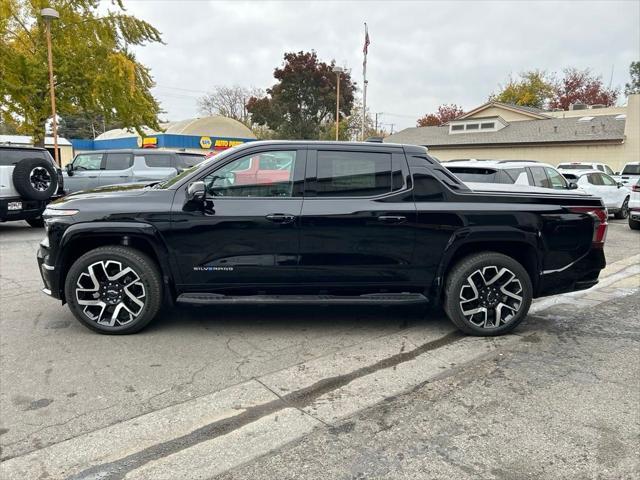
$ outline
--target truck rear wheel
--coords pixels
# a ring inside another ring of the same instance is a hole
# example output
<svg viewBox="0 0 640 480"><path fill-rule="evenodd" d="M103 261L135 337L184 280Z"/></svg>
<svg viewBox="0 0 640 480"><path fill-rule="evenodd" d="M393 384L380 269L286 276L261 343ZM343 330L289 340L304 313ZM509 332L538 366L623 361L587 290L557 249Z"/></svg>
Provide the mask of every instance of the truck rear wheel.
<svg viewBox="0 0 640 480"><path fill-rule="evenodd" d="M503 334L512 330L526 317L532 301L532 285L529 275L522 265L512 258L502 254L490 252L483 252L466 257L457 263L448 275L445 288L444 309L451 321L464 333L480 336L494 336Z"/></svg>
<svg viewBox="0 0 640 480"><path fill-rule="evenodd" d="M72 313L86 327L103 334L128 334L137 332L143 328L156 316L162 301L162 287L160 274L156 265L148 256L133 248L117 246L106 246L89 251L76 260L68 272L65 283L65 296Z"/></svg>

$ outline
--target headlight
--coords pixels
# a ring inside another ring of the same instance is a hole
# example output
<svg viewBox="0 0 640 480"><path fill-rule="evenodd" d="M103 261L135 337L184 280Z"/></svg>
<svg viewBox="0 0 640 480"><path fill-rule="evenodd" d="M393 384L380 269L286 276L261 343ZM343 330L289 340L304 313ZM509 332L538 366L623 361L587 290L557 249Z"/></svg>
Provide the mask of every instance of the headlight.
<svg viewBox="0 0 640 480"><path fill-rule="evenodd" d="M46 208L43 213L43 217L52 217L71 216L77 214L80 210L70 209L64 209Z"/></svg>

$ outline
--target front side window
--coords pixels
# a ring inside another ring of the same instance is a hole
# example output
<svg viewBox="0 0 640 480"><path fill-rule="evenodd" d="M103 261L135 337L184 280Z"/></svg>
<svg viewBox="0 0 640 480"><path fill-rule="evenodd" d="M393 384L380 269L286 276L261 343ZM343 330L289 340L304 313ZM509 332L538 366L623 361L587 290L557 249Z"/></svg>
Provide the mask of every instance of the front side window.
<svg viewBox="0 0 640 480"><path fill-rule="evenodd" d="M250 155L237 159L207 175L204 180L208 195L213 196L242 197L293 197L294 173L296 162L296 151L270 151Z"/></svg>
<svg viewBox="0 0 640 480"><path fill-rule="evenodd" d="M544 168L540 167L531 167L530 170L532 174L535 186L546 188L552 188L551 184L544 170Z"/></svg>
<svg viewBox="0 0 640 480"><path fill-rule="evenodd" d="M608 186L617 186L617 182L606 174L601 174L603 185Z"/></svg>
<svg viewBox="0 0 640 480"><path fill-rule="evenodd" d="M100 170L103 154L101 153L88 153L86 154L78 154L75 158L73 162L73 170Z"/></svg>
<svg viewBox="0 0 640 480"><path fill-rule="evenodd" d="M605 173L609 175L614 175L614 173L612 169L607 165L605 165L604 168Z"/></svg>
<svg viewBox="0 0 640 480"><path fill-rule="evenodd" d="M123 170L131 167L132 161L132 155L128 153L108 153L106 160L106 170Z"/></svg>
<svg viewBox="0 0 640 480"><path fill-rule="evenodd" d="M567 184L564 178L559 172L552 168L546 167L545 169L551 185L551 188L558 189L568 189Z"/></svg>
<svg viewBox="0 0 640 480"><path fill-rule="evenodd" d="M391 189L391 154L342 151L317 151L317 171L316 196L332 197L373 196L389 193Z"/></svg>
<svg viewBox="0 0 640 480"><path fill-rule="evenodd" d="M603 185L603 180L602 182L601 174L599 174L593 173L595 174L589 174L588 177L588 182L593 185Z"/></svg>

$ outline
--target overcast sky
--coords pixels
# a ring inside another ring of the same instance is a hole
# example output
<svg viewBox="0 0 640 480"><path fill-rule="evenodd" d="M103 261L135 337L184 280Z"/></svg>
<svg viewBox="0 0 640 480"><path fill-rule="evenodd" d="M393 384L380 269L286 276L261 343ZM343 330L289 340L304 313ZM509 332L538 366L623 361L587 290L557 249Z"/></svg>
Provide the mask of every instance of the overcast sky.
<svg viewBox="0 0 640 480"><path fill-rule="evenodd" d="M157 84L154 93L171 121L197 116L196 98L213 86L236 84L266 88L274 84L273 69L280 64L285 51L315 50L324 62L333 59L350 69L355 80L362 86L362 50L364 38L364 21L368 23L371 42L368 59L368 105L371 112L382 112L381 120L396 130L415 125L416 118L444 103L455 103L467 109L480 105L510 74L533 68L559 72L565 67L589 68L602 75L608 85L613 68L612 86L623 86L628 80L628 63L640 59L640 1L548 1L538 2L512 1L452 1L302 2L160 1L125 0L129 12L150 22L162 32L165 45L149 45L135 50L139 59L150 67Z"/></svg>

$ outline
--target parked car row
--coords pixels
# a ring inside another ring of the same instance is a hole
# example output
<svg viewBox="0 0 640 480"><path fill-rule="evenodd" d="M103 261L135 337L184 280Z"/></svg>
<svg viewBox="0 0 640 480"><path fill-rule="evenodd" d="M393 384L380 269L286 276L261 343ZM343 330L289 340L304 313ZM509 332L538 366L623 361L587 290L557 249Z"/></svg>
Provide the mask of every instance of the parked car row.
<svg viewBox="0 0 640 480"><path fill-rule="evenodd" d="M196 165L205 159L204 154L181 151L138 149L95 151L77 154L73 161L67 165L64 172L56 165L50 153L45 148L40 148L10 145L0 145L0 222L19 220L26 220L32 227L43 227L42 214L48 203L70 193L102 186L120 184L143 183L166 180Z"/></svg>
<svg viewBox="0 0 640 480"><path fill-rule="evenodd" d="M611 168L605 164L580 162L562 163L557 167L531 160L492 160L460 159L444 162L445 167L473 189L492 190L504 190L507 184L506 190L514 191L542 192L546 189L552 189L556 192L571 191L578 194L593 195L602 199L609 212L619 219L629 218L630 228L637 229L640 218L639 206L633 199L638 193L640 178L640 162L626 164L621 175L615 176Z"/></svg>

